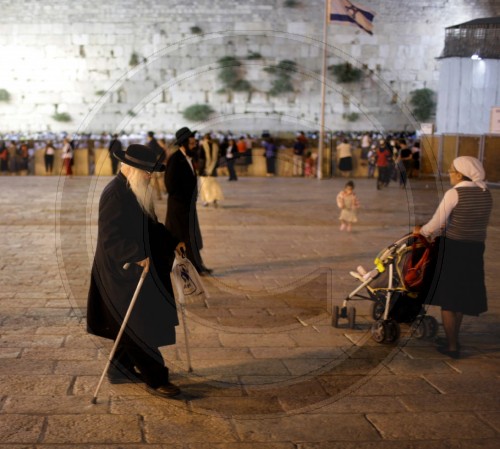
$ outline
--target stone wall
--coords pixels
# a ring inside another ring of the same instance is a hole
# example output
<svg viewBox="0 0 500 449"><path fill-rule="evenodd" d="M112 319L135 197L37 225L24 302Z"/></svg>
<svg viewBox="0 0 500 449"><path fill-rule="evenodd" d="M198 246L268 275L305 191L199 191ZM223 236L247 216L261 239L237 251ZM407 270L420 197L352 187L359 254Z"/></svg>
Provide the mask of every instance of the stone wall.
<svg viewBox="0 0 500 449"><path fill-rule="evenodd" d="M94 0L82 2L57 0L27 1L1 0L2 20L0 27L0 87L10 94L9 102L0 102L1 132L16 130L121 131L158 130L169 131L186 124L201 130L215 129L244 131L315 129L319 128L324 2L319 0L303 0L295 7L286 7L284 1L244 0L183 1L157 0L109 0L105 4ZM326 81L326 127L333 130L342 129L413 129L416 124L409 113L406 103L411 90L427 87L437 91L438 79L437 59L443 48L445 27L476 18L500 15L500 1L431 0L363 0L359 2L376 12L374 35L370 36L354 27L332 25L328 27L328 65L349 62L365 71L364 80L347 85L338 83L328 74ZM221 93L219 58L233 55L240 59L239 75L252 84L252 92ZM273 97L268 94L274 77L262 69L283 60L293 60L298 69L291 74L295 92ZM197 103L208 103L215 111L209 119L199 123L188 122L181 116L184 108ZM55 113L68 113L71 122L58 122L52 118ZM261 59L246 59L251 52L261 54Z"/></svg>

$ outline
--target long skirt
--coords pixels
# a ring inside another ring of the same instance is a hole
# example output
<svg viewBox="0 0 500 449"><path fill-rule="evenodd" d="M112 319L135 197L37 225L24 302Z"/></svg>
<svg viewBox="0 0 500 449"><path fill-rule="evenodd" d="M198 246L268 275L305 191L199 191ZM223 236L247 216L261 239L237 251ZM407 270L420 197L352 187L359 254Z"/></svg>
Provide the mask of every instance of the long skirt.
<svg viewBox="0 0 500 449"><path fill-rule="evenodd" d="M483 242L462 241L445 238L440 238L437 243L438 251L434 276L427 296L426 303L439 306L444 310L462 313L468 315L476 316L487 311L487 299L484 276L484 261L483 257L485 246Z"/></svg>
<svg viewBox="0 0 500 449"><path fill-rule="evenodd" d="M207 203L211 203L215 201L220 201L224 199L223 193L219 183L215 177L209 176L203 176L199 178L200 180L200 197L201 201Z"/></svg>
<svg viewBox="0 0 500 449"><path fill-rule="evenodd" d="M346 157L344 157L339 160L339 170L342 171L352 171L353 167L352 161L352 157L350 156Z"/></svg>

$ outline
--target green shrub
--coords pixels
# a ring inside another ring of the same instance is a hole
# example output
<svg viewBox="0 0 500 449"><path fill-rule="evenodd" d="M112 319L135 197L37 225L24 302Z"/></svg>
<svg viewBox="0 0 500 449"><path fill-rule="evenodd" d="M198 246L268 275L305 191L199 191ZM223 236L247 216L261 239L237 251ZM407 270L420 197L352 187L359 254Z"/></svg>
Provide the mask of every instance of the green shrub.
<svg viewBox="0 0 500 449"><path fill-rule="evenodd" d="M347 83L360 81L363 77L363 72L362 70L352 66L351 64L346 62L346 63L337 64L328 67L332 75L336 78L337 82L342 83Z"/></svg>
<svg viewBox="0 0 500 449"><path fill-rule="evenodd" d="M347 114L345 112L342 117L346 120L350 122L354 122L358 120L360 116L358 113L354 112L350 113Z"/></svg>
<svg viewBox="0 0 500 449"><path fill-rule="evenodd" d="M62 112L62 113L57 112L53 114L52 117L55 121L62 122L69 122L72 120L71 116L67 113L66 112Z"/></svg>
<svg viewBox="0 0 500 449"><path fill-rule="evenodd" d="M106 94L106 91L104 90L99 90L95 92L95 95L98 96L102 96Z"/></svg>
<svg viewBox="0 0 500 449"><path fill-rule="evenodd" d="M182 114L185 119L194 122L198 122L207 120L212 113L215 112L209 105L203 104L195 104L188 107L184 110Z"/></svg>
<svg viewBox="0 0 500 449"><path fill-rule="evenodd" d="M283 4L285 6L283 7L293 8L298 7L300 4L300 2L296 0L285 0Z"/></svg>
<svg viewBox="0 0 500 449"><path fill-rule="evenodd" d="M9 102L10 100L10 93L5 89L0 89L0 102Z"/></svg>
<svg viewBox="0 0 500 449"><path fill-rule="evenodd" d="M262 59L262 55L260 53L251 51L252 52L249 52L246 58L248 60L253 60Z"/></svg>
<svg viewBox="0 0 500 449"><path fill-rule="evenodd" d="M250 83L247 80L243 79L239 79L236 81L230 86L232 90L239 92L247 92L251 91L252 87Z"/></svg>
<svg viewBox="0 0 500 449"><path fill-rule="evenodd" d="M202 34L203 30L199 27L198 26L194 26L190 28L191 33L194 34Z"/></svg>
<svg viewBox="0 0 500 449"><path fill-rule="evenodd" d="M295 62L290 60L281 60L277 65L273 66L268 66L262 69L276 78L272 82L271 88L268 93L272 96L277 96L281 94L287 93L294 92L294 89L292 81L292 74L297 71L297 67Z"/></svg>
<svg viewBox="0 0 500 449"><path fill-rule="evenodd" d="M236 57L230 56L226 56L219 59L218 62L221 67L234 66L239 66L242 64L241 63Z"/></svg>
<svg viewBox="0 0 500 449"><path fill-rule="evenodd" d="M412 111L415 117L419 121L424 122L431 118L435 112L436 104L434 97L435 97L435 93L430 89L426 88L422 88L410 92L410 103L412 107Z"/></svg>
<svg viewBox="0 0 500 449"><path fill-rule="evenodd" d="M226 92L231 90L236 91L251 91L252 87L248 81L243 79L239 67L241 66L241 62L236 58L232 56L227 56L218 60L220 68L218 75L219 80L224 84L224 88L219 91Z"/></svg>
<svg viewBox="0 0 500 449"><path fill-rule="evenodd" d="M294 61L290 60L281 60L277 66L280 70L289 71L296 71L296 64Z"/></svg>
<svg viewBox="0 0 500 449"><path fill-rule="evenodd" d="M129 66L133 67L138 65L139 63L139 57L137 53L133 52L131 55L129 62Z"/></svg>
<svg viewBox="0 0 500 449"><path fill-rule="evenodd" d="M272 96L278 96L281 94L287 93L294 92L294 88L292 82L289 78L281 77L280 77L272 81L272 86L268 93Z"/></svg>

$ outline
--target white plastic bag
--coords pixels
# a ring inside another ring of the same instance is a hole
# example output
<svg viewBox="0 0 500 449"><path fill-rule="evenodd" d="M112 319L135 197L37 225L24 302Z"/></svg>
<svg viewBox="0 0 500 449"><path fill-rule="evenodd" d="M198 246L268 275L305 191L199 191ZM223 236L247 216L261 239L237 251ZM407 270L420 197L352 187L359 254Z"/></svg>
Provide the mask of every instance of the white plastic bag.
<svg viewBox="0 0 500 449"><path fill-rule="evenodd" d="M175 290L178 302L183 305L186 302L203 301L209 298L208 292L205 288L197 271L190 261L185 257L180 256L176 254L172 269L171 277L173 286Z"/></svg>

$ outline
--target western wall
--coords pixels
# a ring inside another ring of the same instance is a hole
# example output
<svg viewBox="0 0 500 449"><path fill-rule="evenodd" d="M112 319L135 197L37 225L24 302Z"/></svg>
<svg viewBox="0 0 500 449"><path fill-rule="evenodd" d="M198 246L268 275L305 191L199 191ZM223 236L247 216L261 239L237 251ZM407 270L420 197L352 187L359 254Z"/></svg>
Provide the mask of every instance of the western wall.
<svg viewBox="0 0 500 449"><path fill-rule="evenodd" d="M168 132L186 124L200 130L214 129L258 132L264 129L280 130L319 129L321 104L324 2L319 0L286 1L240 0L185 1L153 0L63 1L1 0L0 47L0 92L4 92L0 107L0 131L138 132L151 129ZM376 12L373 36L353 26L328 25L327 66L346 63L362 71L361 80L341 84L329 70L324 81L326 86L325 127L330 130L410 130L418 127L408 104L410 92L424 87L437 91L440 54L444 46L444 28L477 18L500 15L500 0L361 0L361 4ZM293 61L287 77L293 89L274 95L270 93L277 74L268 67L276 67L282 61ZM221 79L224 57L232 57L233 74L240 82L241 89L228 88ZM208 104L214 112L200 120L188 120L182 116L187 107Z"/></svg>

